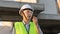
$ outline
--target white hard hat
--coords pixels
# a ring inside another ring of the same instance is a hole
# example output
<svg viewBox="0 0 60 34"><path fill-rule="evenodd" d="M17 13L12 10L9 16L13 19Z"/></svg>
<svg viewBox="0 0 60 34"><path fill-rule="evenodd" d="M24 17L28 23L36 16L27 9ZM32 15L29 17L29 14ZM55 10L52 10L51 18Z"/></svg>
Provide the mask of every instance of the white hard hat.
<svg viewBox="0 0 60 34"><path fill-rule="evenodd" d="M23 5L19 11L19 15L23 9L24 10L28 9L34 11L34 9L28 4L24 4L26 5Z"/></svg>

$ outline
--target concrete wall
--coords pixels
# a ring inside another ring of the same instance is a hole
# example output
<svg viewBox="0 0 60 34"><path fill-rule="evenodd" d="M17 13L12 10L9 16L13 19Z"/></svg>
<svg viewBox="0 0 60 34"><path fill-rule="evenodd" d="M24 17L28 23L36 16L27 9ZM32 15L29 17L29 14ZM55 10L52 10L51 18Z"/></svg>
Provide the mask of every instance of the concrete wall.
<svg viewBox="0 0 60 34"><path fill-rule="evenodd" d="M48 14L57 14L57 11L56 0L39 0L38 4L39 3L43 3L45 6L45 11L41 12L43 13Z"/></svg>

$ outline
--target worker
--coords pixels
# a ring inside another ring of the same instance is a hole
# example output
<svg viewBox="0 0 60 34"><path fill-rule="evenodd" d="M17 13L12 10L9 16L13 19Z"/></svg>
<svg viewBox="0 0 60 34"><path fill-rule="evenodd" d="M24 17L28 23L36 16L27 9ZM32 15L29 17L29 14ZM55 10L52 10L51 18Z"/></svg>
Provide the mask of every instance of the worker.
<svg viewBox="0 0 60 34"><path fill-rule="evenodd" d="M33 6L32 8L29 4L24 4L26 5L23 5L19 11L19 15L21 15L23 19L22 22L15 22L14 26L16 33L17 34L43 34L41 30L38 25L38 21L37 17L33 16L34 8L33 10ZM32 20L34 22L31 22L31 18Z"/></svg>

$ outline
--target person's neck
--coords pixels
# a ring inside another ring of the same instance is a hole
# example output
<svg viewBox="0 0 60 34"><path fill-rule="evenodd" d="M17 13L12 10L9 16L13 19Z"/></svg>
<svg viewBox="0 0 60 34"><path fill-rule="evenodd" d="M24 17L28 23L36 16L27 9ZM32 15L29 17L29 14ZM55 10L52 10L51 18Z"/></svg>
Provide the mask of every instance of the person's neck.
<svg viewBox="0 0 60 34"><path fill-rule="evenodd" d="M24 20L25 24L29 24L30 20L28 20L24 18L23 17L23 22Z"/></svg>

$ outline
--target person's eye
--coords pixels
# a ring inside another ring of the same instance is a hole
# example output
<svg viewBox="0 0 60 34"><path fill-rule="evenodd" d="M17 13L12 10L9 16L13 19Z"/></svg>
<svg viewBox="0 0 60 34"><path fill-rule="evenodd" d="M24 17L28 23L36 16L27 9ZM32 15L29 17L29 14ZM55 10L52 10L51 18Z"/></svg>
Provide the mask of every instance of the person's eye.
<svg viewBox="0 0 60 34"><path fill-rule="evenodd" d="M33 13L32 11L31 13Z"/></svg>

